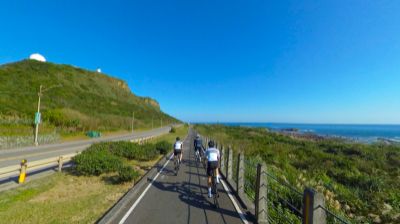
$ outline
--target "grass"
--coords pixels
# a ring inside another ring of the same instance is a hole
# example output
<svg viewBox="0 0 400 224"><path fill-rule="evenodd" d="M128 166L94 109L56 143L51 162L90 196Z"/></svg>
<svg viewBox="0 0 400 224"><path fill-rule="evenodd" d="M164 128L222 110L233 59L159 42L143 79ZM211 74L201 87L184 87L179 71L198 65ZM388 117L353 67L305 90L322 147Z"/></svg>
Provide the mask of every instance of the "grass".
<svg viewBox="0 0 400 224"><path fill-rule="evenodd" d="M99 177L87 177L75 176L68 173L54 174L47 178L33 181L22 187L15 190L0 193L0 214L1 218L0 223L93 223L125 193L131 186L131 184L114 185L105 183L102 179L107 177L107 175Z"/></svg>
<svg viewBox="0 0 400 224"><path fill-rule="evenodd" d="M25 223L93 223L97 220L126 192L132 187L132 183L116 184L112 181L115 179L116 173L112 173L99 176L77 176L70 172L58 173L45 178L32 181L16 189L0 192L0 223L14 224ZM155 141L165 140L171 143L171 149L176 136L185 137L188 131L188 126L177 127L177 132L164 135L154 139L151 141ZM140 174L142 175L161 158L161 155L151 161L144 162L133 160L124 162L139 170Z"/></svg>
<svg viewBox="0 0 400 224"><path fill-rule="evenodd" d="M301 192L307 187L311 187L324 194L327 206L333 211L357 222L372 222L378 215L382 222L393 223L400 221L400 163L400 147L395 145L351 143L341 140L332 140L328 139L312 140L291 137L276 133L270 132L262 128L251 128L229 127L218 125L199 125L195 127L201 134L209 136L219 141L224 145L232 145L235 152L243 150L246 160L258 162L262 161L267 165L269 172L283 181L291 185ZM280 191L276 186L271 184L275 191ZM281 192L285 195L290 196L290 192ZM293 203L302 202L301 198ZM246 177L251 179L251 174Z"/></svg>

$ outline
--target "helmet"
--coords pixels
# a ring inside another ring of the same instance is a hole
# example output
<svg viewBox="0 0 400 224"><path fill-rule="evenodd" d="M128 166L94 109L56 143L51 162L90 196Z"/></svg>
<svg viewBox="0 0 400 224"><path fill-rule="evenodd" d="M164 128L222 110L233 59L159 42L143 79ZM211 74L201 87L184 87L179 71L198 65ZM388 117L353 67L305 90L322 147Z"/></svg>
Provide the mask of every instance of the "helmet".
<svg viewBox="0 0 400 224"><path fill-rule="evenodd" d="M201 137L200 136L198 133L196 136L197 139Z"/></svg>
<svg viewBox="0 0 400 224"><path fill-rule="evenodd" d="M212 140L211 139L208 143L209 148L210 147L214 147L215 145L214 141Z"/></svg>
<svg viewBox="0 0 400 224"><path fill-rule="evenodd" d="M180 139L180 137L176 137L176 141L179 141Z"/></svg>

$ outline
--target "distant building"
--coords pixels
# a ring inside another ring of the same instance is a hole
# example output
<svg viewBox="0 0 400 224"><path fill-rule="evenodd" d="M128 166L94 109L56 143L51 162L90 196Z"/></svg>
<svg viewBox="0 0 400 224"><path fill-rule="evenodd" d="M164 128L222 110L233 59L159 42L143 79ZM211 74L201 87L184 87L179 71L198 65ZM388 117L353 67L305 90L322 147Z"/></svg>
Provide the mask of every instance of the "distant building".
<svg viewBox="0 0 400 224"><path fill-rule="evenodd" d="M29 58L30 60L34 60L43 62L47 62L46 61L45 57L38 53L33 53L35 54L31 54Z"/></svg>
<svg viewBox="0 0 400 224"><path fill-rule="evenodd" d="M97 67L96 72L101 73L101 69L99 67L98 69Z"/></svg>

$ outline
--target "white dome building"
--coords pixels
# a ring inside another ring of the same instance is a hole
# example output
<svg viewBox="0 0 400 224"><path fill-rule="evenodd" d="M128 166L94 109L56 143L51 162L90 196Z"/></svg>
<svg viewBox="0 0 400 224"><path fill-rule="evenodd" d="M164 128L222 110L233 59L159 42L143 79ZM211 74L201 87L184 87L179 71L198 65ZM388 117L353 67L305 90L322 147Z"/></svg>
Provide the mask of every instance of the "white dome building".
<svg viewBox="0 0 400 224"><path fill-rule="evenodd" d="M45 57L38 53L33 53L35 54L31 54L29 58L31 60L35 60L43 62L47 62L46 61Z"/></svg>

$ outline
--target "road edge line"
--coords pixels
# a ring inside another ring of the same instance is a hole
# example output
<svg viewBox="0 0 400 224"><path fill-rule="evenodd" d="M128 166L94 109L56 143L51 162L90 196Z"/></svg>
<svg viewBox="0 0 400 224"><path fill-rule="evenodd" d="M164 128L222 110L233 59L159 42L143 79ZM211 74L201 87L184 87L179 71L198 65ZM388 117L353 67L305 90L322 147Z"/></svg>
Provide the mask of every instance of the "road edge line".
<svg viewBox="0 0 400 224"><path fill-rule="evenodd" d="M159 171L157 174L152 180L134 203L123 217L119 222L119 224L123 224L130 215L135 208L139 203L144 196L153 184L156 179L157 179L160 174L161 173L172 158L173 156L173 152L167 161L164 165Z"/></svg>
<svg viewBox="0 0 400 224"><path fill-rule="evenodd" d="M123 217L118 223L121 224L123 224L130 215L135 208L139 203L146 193L148 191L160 174L164 169L172 158L173 158L174 154L173 152L166 162L163 166L158 172L156 175L148 185L145 189L140 195L134 203ZM189 134L188 134L183 142L185 142Z"/></svg>
<svg viewBox="0 0 400 224"><path fill-rule="evenodd" d="M234 198L233 194L232 193L226 185L225 181L221 179L220 178L221 184L222 182L223 187L227 193L235 208L241 219L244 224L248 224L249 223L244 214L241 210L236 201Z"/></svg>

